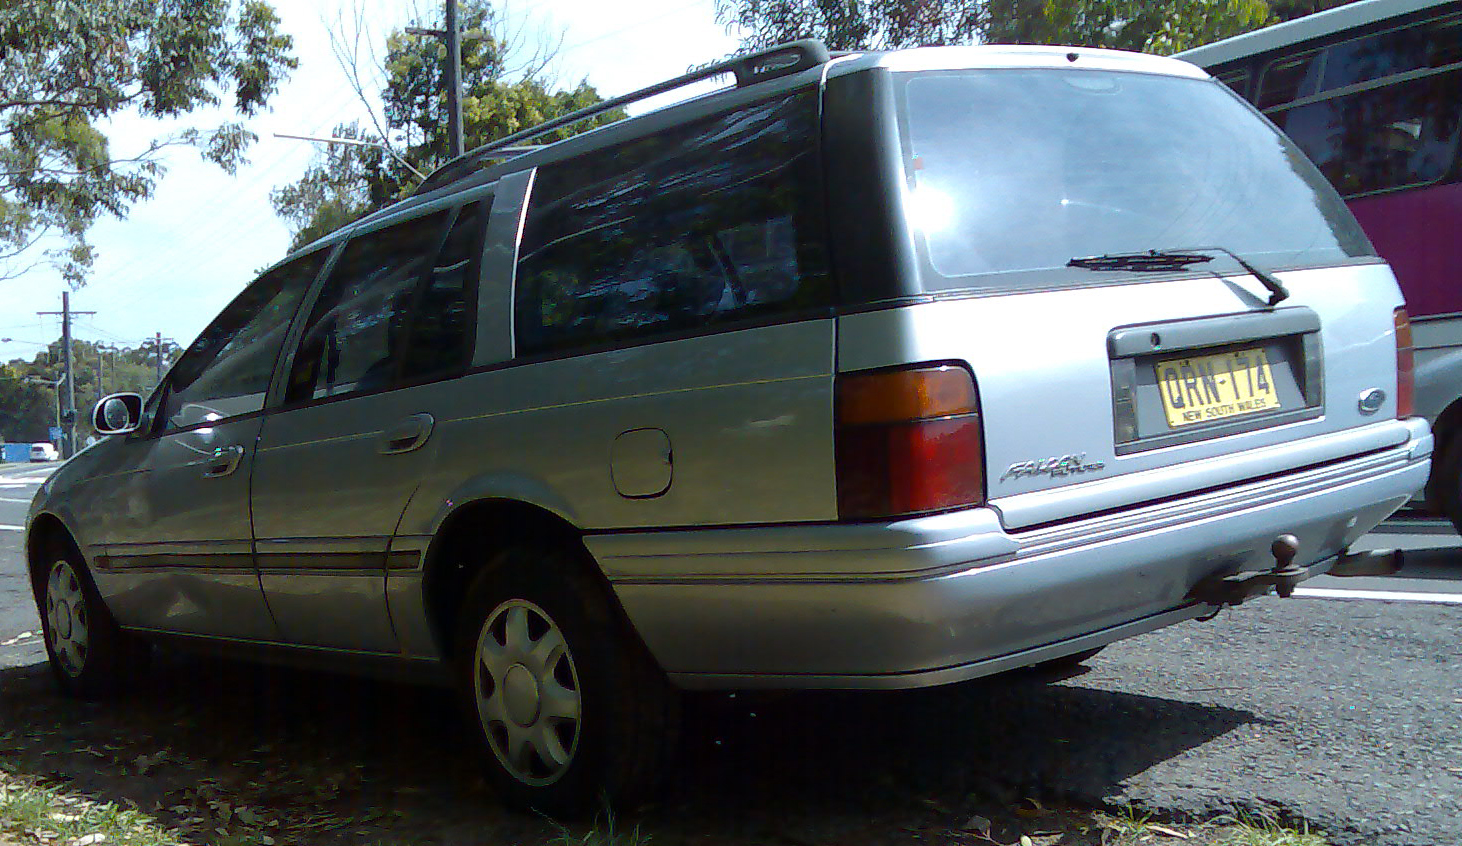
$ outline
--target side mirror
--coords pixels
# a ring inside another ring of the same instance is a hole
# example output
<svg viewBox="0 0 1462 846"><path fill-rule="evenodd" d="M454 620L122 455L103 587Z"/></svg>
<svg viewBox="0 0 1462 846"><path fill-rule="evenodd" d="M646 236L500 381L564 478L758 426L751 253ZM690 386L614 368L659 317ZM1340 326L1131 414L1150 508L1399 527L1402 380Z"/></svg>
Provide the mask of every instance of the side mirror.
<svg viewBox="0 0 1462 846"><path fill-rule="evenodd" d="M133 431L139 426L142 414L143 400L140 395L133 393L120 393L107 396L101 399L94 408L92 420L94 429L100 434L107 435L123 434Z"/></svg>

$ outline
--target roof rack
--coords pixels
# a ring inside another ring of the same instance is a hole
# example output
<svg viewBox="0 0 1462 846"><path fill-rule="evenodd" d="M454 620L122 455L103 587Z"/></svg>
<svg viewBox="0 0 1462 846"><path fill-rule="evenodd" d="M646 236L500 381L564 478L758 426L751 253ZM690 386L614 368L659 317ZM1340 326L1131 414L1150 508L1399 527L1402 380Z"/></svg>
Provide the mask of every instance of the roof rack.
<svg viewBox="0 0 1462 846"><path fill-rule="evenodd" d="M542 148L515 144L539 137L560 128L576 124L612 110L727 73L733 74L738 88L796 73L826 63L832 56L820 40L806 39L777 46L717 63L686 74L573 112L475 148L444 164L432 172L415 191L415 195L427 193L473 173L486 161L506 159Z"/></svg>

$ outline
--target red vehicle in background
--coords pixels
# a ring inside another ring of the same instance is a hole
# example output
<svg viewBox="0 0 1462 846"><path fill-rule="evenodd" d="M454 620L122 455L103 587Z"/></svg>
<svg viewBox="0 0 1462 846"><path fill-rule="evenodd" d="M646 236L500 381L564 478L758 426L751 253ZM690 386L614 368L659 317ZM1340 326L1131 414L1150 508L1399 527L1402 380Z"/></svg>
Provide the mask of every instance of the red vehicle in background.
<svg viewBox="0 0 1462 846"><path fill-rule="evenodd" d="M1250 101L1297 143L1340 192L1380 253L1391 264L1407 302L1413 341L1415 411L1431 420L1437 444L1426 500L1462 531L1462 158L1458 152L1462 127L1462 3L1457 0L1365 0L1177 54L1180 58L1201 66ZM1397 386L1404 400L1405 384Z"/></svg>

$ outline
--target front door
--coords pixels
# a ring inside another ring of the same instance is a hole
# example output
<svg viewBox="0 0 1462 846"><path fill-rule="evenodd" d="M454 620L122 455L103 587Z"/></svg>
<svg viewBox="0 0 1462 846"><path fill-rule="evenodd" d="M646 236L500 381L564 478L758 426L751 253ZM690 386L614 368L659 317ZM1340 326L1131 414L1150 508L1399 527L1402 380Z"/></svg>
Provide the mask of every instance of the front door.
<svg viewBox="0 0 1462 846"><path fill-rule="evenodd" d="M235 299L184 353L152 399L142 430L115 444L107 486L94 486L102 500L87 505L107 511L100 523L97 580L122 625L172 632L261 640L274 639L275 629L257 581L252 551L249 486L264 401L281 347L305 292L323 264L324 253L314 253L264 274Z"/></svg>
<svg viewBox="0 0 1462 846"><path fill-rule="evenodd" d="M387 606L386 581L391 566L390 543L402 513L434 455L433 429L452 385L444 380L461 372L470 358L471 316L485 211L481 201L459 211L440 211L356 236L348 243L315 302L290 365L283 406L267 417L256 459L252 497L257 563L262 587L283 639L290 643L376 652L394 652L396 642Z"/></svg>

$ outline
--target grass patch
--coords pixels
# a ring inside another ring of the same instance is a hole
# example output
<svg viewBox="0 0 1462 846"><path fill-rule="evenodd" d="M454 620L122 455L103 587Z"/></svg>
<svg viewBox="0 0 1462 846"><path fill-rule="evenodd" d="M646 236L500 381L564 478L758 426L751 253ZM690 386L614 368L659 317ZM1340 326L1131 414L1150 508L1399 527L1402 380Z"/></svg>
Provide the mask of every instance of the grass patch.
<svg viewBox="0 0 1462 846"><path fill-rule="evenodd" d="M32 783L0 770L0 833L20 837L31 843L41 842L84 845L93 843L115 846L172 846L178 842L176 837L144 813L110 803L96 802L87 798L68 795L60 789Z"/></svg>
<svg viewBox="0 0 1462 846"><path fill-rule="evenodd" d="M1307 822L1302 822L1295 828L1282 823L1272 814L1262 813L1257 816L1241 814L1237 822L1225 832L1226 839L1223 843L1235 846L1329 846L1329 841L1320 834L1311 831Z"/></svg>
<svg viewBox="0 0 1462 846"><path fill-rule="evenodd" d="M626 831L617 829L614 813L606 811L603 824L597 819L591 827L577 834L558 822L549 820L558 833L547 842L547 846L643 846L651 841L651 835L642 833L638 824Z"/></svg>
<svg viewBox="0 0 1462 846"><path fill-rule="evenodd" d="M1154 832L1151 814L1143 813L1128 805L1115 813L1098 812L1093 815L1097 828L1101 833L1101 843L1116 846L1125 846L1141 842Z"/></svg>
<svg viewBox="0 0 1462 846"><path fill-rule="evenodd" d="M1171 825L1155 821L1152 816L1129 806L1113 812L1095 812L1091 817L1093 824L1088 830L1099 833L1101 846L1141 846L1145 844L1175 844L1186 843L1192 846L1330 846L1329 841L1320 833L1311 831L1307 822L1301 821L1295 825L1282 822L1274 813L1241 814L1191 826Z"/></svg>

